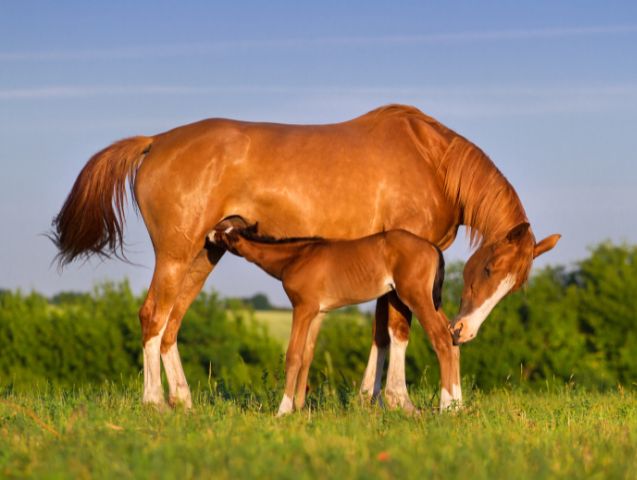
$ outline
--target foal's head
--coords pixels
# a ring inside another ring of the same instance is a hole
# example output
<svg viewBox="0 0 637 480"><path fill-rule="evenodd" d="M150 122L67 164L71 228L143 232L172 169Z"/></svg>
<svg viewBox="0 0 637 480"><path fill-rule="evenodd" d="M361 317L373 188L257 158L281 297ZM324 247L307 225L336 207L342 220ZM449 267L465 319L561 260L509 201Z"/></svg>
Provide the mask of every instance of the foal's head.
<svg viewBox="0 0 637 480"><path fill-rule="evenodd" d="M250 225L242 218L237 216L233 216L225 219L217 224L208 236L208 241L214 245L230 251L236 253L233 247L234 244L238 239L240 235L248 235L248 236L256 234L258 227L257 223Z"/></svg>
<svg viewBox="0 0 637 480"><path fill-rule="evenodd" d="M469 259L464 270L464 282L459 315L451 322L450 329L455 345L465 343L475 337L481 325L491 311L500 300L509 293L518 289L528 278L533 259L554 247L561 236L556 233L536 243L528 223L524 222L513 228L503 239L480 247Z"/></svg>

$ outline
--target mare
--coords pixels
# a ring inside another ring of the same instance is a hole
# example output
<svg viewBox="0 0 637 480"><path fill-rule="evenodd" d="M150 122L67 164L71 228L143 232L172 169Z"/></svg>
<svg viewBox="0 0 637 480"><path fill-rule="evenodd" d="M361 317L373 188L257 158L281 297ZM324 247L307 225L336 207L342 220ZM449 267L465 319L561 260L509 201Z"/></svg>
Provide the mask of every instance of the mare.
<svg viewBox="0 0 637 480"><path fill-rule="evenodd" d="M251 223L259 222L261 232L275 237L312 236L351 239L393 229L407 230L445 249L454 241L459 225L467 225L477 249L467 264L461 317L455 325L457 343L467 339L466 334L485 316L484 299L490 299L489 307L511 283L509 279L498 292L504 278L514 278L517 285L525 279L534 257L552 248L559 238L556 234L536 243L522 204L513 188L487 156L471 142L412 106L388 105L346 122L323 125L293 125L208 119L152 136L138 136L118 141L95 154L82 169L54 222L52 235L61 265L86 257L122 255L127 180L150 237L155 255L155 268L146 299L140 309L144 366L143 402L157 404L165 402L159 370L163 361L169 388L169 402L191 406L191 397L177 347L177 336L184 314L223 254L223 248L205 249L207 234L223 219L236 214ZM392 291L378 300L370 358L360 391L375 398L392 332L399 350L407 348L411 314ZM453 372L452 380L441 385L440 408L461 399L458 347L454 346L446 320L438 315L423 320L441 367ZM402 405L411 403L404 382L388 378L388 384Z"/></svg>
<svg viewBox="0 0 637 480"><path fill-rule="evenodd" d="M289 413L295 408L299 410L304 407L308 374L313 357L317 337L323 317L329 311L344 306L368 301L394 291L402 303L420 319L436 317L441 301L441 291L444 278L444 262L442 253L435 245L404 230L392 230L353 240L328 240L316 237L276 239L257 235L256 227L240 228L222 221L209 236L212 243L223 247L255 264L280 281L293 307L293 323L286 356L286 371L285 392L278 411L279 416ZM395 364L404 365L405 358L395 353L401 351L391 348L389 370L395 370ZM442 371L443 376L452 373ZM396 340L390 335L392 344Z"/></svg>

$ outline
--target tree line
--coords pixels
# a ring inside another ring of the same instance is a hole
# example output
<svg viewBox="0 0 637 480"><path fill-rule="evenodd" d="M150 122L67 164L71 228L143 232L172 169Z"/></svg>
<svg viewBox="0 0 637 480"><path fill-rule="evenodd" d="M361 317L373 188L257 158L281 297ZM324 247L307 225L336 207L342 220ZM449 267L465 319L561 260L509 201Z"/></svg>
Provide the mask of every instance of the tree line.
<svg viewBox="0 0 637 480"><path fill-rule="evenodd" d="M544 388L547 382L567 382L589 389L632 388L637 384L637 246L603 243L592 249L589 256L572 267L554 266L535 271L525 288L501 301L484 324L477 338L461 348L463 378L466 383L484 389L510 384L522 384L532 388ZM46 383L68 386L109 381L126 381L141 375L141 342L137 312L144 296L132 293L127 282L100 284L90 293L61 293L50 299L40 294L4 290L0 292L0 388L27 388ZM282 384L284 361L282 346L270 337L266 327L254 320L251 309L222 299L216 293L202 293L194 302L185 317L179 338L182 359L189 383L231 395L240 392L269 396ZM371 315L348 309L334 314L325 321L318 342L311 378L312 385L344 386L354 389L362 377L371 341ZM406 371L409 382L435 384L438 380L437 361L421 327L414 321L408 351ZM462 285L462 263L448 265L443 293L443 307L450 319L457 312ZM259 305L269 305L268 299L258 296Z"/></svg>

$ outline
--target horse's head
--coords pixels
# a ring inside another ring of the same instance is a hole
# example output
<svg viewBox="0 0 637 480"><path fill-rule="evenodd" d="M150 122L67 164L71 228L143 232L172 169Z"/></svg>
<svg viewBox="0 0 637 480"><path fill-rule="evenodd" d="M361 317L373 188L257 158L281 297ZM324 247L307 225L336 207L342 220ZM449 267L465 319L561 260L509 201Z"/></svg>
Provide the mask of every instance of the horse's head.
<svg viewBox="0 0 637 480"><path fill-rule="evenodd" d="M514 227L503 239L480 247L469 259L464 270L464 282L459 315L451 322L450 329L455 345L467 342L475 337L481 325L498 302L509 293L516 290L527 280L534 258L553 248L561 236L555 233L536 244L528 223L524 222Z"/></svg>

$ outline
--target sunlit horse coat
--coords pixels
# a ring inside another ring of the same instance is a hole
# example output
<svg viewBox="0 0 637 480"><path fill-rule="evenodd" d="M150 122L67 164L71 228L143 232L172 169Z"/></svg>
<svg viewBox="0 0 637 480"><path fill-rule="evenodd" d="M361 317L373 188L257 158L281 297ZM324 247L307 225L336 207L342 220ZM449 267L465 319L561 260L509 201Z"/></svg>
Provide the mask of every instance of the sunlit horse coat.
<svg viewBox="0 0 637 480"><path fill-rule="evenodd" d="M518 196L486 155L470 142L412 106L389 105L349 121L328 125L290 125L211 119L180 127L158 135L134 137L120 141L95 154L82 170L54 223L54 236L63 263L92 254L115 254L122 243L126 181L128 177L155 251L156 264L148 295L140 311L144 353L144 402L163 403L160 370L160 353L169 385L169 401L191 405L190 393L182 368L176 341L183 316L224 251L204 249L205 237L221 219L238 214L251 223L258 222L263 233L277 237L316 235L331 238L358 238L385 230L405 229L445 249L453 242L459 225L468 225L480 246L467 265L461 315L456 321L454 335L457 342L466 341L489 312L482 305L494 306L494 295L506 294L505 288L516 289L527 277L533 258L556 245L558 235L536 243ZM391 330L403 350L407 345L410 311L391 294L378 301L374 341L362 391L375 396ZM437 316L423 320L439 360L442 380L441 408L460 398L459 355L444 319ZM388 386L402 405L409 404L406 386L388 378Z"/></svg>

